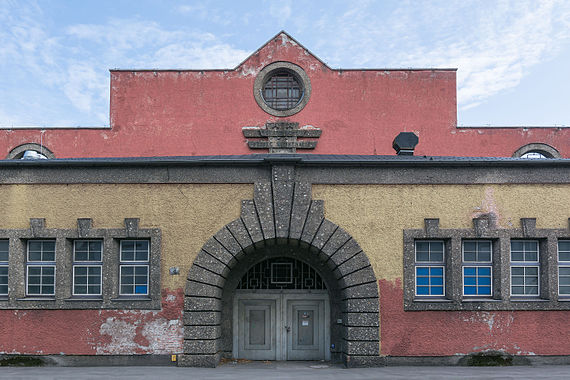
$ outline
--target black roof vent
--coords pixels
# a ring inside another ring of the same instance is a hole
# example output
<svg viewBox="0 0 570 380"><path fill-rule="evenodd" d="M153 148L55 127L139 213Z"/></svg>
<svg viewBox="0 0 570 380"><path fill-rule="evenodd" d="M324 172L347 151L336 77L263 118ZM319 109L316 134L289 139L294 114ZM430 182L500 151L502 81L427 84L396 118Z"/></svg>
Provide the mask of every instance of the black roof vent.
<svg viewBox="0 0 570 380"><path fill-rule="evenodd" d="M412 132L402 132L398 134L394 140L392 145L398 156L399 155L413 155L415 147L419 141L417 135Z"/></svg>

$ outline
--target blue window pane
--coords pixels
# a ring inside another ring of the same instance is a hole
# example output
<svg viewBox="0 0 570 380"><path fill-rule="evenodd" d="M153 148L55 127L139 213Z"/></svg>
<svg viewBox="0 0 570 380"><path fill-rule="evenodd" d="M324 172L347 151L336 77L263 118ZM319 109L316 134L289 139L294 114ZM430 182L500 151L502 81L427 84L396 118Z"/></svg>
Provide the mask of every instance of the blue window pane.
<svg viewBox="0 0 570 380"><path fill-rule="evenodd" d="M417 285L422 285L426 286L429 285L429 278L427 277L418 277L416 281L417 281Z"/></svg>
<svg viewBox="0 0 570 380"><path fill-rule="evenodd" d="M464 270L464 275L467 276L475 276L476 274L476 268L472 267L465 267Z"/></svg>
<svg viewBox="0 0 570 380"><path fill-rule="evenodd" d="M464 280L464 285L469 285L473 286L476 285L476 278L474 277L465 277Z"/></svg>
<svg viewBox="0 0 570 380"><path fill-rule="evenodd" d="M431 294L434 295L443 295L443 287L435 286L430 289L432 289Z"/></svg>
<svg viewBox="0 0 570 380"><path fill-rule="evenodd" d="M418 267L417 269L416 267L416 272L417 276L428 276L429 274L429 268L425 267Z"/></svg>
<svg viewBox="0 0 570 380"><path fill-rule="evenodd" d="M467 295L476 295L476 287L474 286L465 286L464 289L464 294Z"/></svg>
<svg viewBox="0 0 570 380"><path fill-rule="evenodd" d="M417 294L420 295L429 295L429 287L425 286L418 286L417 289Z"/></svg>
<svg viewBox="0 0 570 380"><path fill-rule="evenodd" d="M432 277L431 280L431 285L439 285L439 286L443 285L443 278L441 277Z"/></svg>
<svg viewBox="0 0 570 380"><path fill-rule="evenodd" d="M490 286L491 284L491 278L489 277L479 277L478 281L479 285Z"/></svg>
<svg viewBox="0 0 570 380"><path fill-rule="evenodd" d="M135 287L135 294L146 294L147 292L147 286L145 285L138 285L136 286Z"/></svg>
<svg viewBox="0 0 570 380"><path fill-rule="evenodd" d="M491 269L488 267L480 267L479 269L478 267L478 272L479 276L490 276L491 272Z"/></svg>
<svg viewBox="0 0 570 380"><path fill-rule="evenodd" d="M491 295L491 287L489 286L480 286L478 289L480 295Z"/></svg>
<svg viewBox="0 0 570 380"><path fill-rule="evenodd" d="M443 268L439 267L437 268L430 268L431 270L431 275L434 276L443 276Z"/></svg>

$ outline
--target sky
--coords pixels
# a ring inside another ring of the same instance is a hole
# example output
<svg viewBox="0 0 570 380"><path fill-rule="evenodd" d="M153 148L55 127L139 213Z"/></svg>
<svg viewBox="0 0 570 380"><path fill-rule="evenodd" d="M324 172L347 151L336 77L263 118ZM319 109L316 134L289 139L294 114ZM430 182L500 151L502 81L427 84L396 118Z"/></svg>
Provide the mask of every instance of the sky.
<svg viewBox="0 0 570 380"><path fill-rule="evenodd" d="M18 125L57 126L104 126L109 124L109 69L198 69L233 68L281 30L285 30L314 54L333 68L457 68L458 125L570 126L570 0L506 0L442 0L325 1L259 0L255 1L97 0L0 0L0 126Z"/></svg>

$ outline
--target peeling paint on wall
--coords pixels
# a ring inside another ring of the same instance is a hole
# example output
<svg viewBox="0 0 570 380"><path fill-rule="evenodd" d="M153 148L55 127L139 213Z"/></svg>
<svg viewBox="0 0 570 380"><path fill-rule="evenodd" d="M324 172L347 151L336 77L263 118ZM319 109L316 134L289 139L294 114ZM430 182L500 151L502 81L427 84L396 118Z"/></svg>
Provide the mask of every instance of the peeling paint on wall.
<svg viewBox="0 0 570 380"><path fill-rule="evenodd" d="M183 289L178 289L174 291L162 290L162 307L160 311L136 310L0 310L0 353L18 354L73 355L94 355L171 354L183 352Z"/></svg>
<svg viewBox="0 0 570 380"><path fill-rule="evenodd" d="M435 356L464 355L477 352L496 351L519 355L567 355L570 350L570 341L559 337L570 336L570 327L567 322L568 311L505 311L487 312L465 311L403 311L403 294L401 278L394 281L380 280L380 316L381 354L393 356Z"/></svg>

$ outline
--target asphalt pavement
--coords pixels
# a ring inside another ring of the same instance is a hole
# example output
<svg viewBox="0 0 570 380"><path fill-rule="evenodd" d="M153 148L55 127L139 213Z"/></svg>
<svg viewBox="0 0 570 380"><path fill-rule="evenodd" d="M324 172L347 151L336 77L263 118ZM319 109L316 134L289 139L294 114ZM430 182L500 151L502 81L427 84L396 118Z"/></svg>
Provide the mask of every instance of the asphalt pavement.
<svg viewBox="0 0 570 380"><path fill-rule="evenodd" d="M0 367L0 379L75 379L92 379L96 380L111 379L176 379L206 380L229 379L236 380L245 379L249 380L258 379L407 379L436 380L451 379L570 379L570 366L524 366L502 367L424 367L394 366L388 367L347 369L339 365L321 362L259 362L237 363L228 362L212 369L208 368L154 367L149 366L133 367Z"/></svg>

